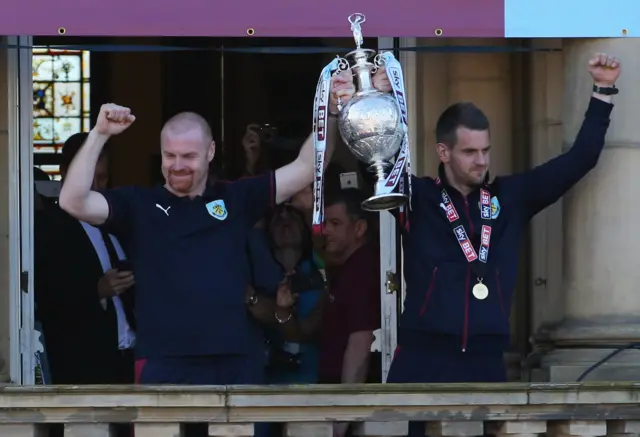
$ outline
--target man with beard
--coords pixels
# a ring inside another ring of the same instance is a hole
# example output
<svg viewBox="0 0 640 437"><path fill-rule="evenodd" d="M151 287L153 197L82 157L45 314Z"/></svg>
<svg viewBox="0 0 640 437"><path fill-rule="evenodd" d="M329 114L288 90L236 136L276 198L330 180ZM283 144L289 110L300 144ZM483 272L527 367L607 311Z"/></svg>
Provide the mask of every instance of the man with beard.
<svg viewBox="0 0 640 437"><path fill-rule="evenodd" d="M170 119L161 131L162 172L166 183L153 189L125 187L99 192L91 191L94 169L103 146L109 137L124 132L135 120L130 109L107 103L100 110L96 125L70 166L60 197L60 206L74 217L103 228L122 238L129 249L137 284L136 311L138 326L136 351L139 382L147 384L211 384L216 385L260 383L263 375L262 360L253 358L264 351L252 346L251 329L244 301L245 289L249 274L245 245L248 232L270 207L283 202L312 181L314 174L314 154L312 137L306 139L295 161L273 172L231 183L218 181L208 183L209 164L215 156L215 145L208 123L196 113L181 113ZM352 92L353 85L346 74L332 80L332 96ZM330 143L336 138L336 118L331 116L327 128ZM334 97L330 105L337 106Z"/></svg>
<svg viewBox="0 0 640 437"><path fill-rule="evenodd" d="M455 103L442 113L436 125L437 152L441 160L438 179L412 177L412 207L407 224L403 228L407 293L398 333L398 345L387 382L400 383L499 382L507 380L503 354L509 343L511 303L516 281L520 242L531 218L556 201L596 166L603 147L612 109L611 96L618 93L615 83L620 73L620 62L615 58L599 52L590 60L587 68L594 81L592 94L584 121L572 148L562 155L529 171L489 180L490 144L489 121L482 111L470 103ZM374 78L376 88L385 92L392 91L386 75L381 69ZM424 427L415 423L410 426L410 435L424 435Z"/></svg>

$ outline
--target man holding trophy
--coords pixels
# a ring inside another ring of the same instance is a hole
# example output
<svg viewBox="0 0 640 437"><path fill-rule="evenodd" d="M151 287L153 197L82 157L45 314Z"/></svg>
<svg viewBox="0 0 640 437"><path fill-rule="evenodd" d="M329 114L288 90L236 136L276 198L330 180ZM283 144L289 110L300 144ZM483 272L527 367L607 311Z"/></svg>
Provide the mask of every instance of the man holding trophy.
<svg viewBox="0 0 640 437"><path fill-rule="evenodd" d="M136 370L138 382L144 384L258 384L263 382L263 341L256 341L255 331L247 316L245 293L247 282L247 237L256 222L263 218L268 209L289 199L312 182L314 153L311 137L302 145L298 158L288 165L262 175L233 182L211 180L208 167L215 155L215 145L209 125L201 116L193 113L180 113L170 119L164 126L159 138L165 184L154 188L121 187L99 192L90 190L96 163L108 138L121 133L136 121L129 108L108 104L102 106L95 126L71 163L60 196L60 206L72 216L119 236L132 250L132 266L136 281L136 317L137 321ZM318 104L327 109L335 108L339 97L353 93L353 83L343 75L333 76ZM315 126L314 136L321 136L329 154L336 137L336 120L332 117ZM207 427L197 425L186 432L187 436L207 435Z"/></svg>
<svg viewBox="0 0 640 437"><path fill-rule="evenodd" d="M389 52L377 56L373 63L369 62L369 51L360 49L362 16L357 14L350 17L358 48L346 56L355 78L357 91L350 100L342 95L339 122L341 136L349 148L376 176L375 195L363 203L362 208L379 211L392 209L402 224L407 293L398 333L398 345L387 383L501 382L507 380L503 354L509 344L511 303L516 281L520 240L527 231L529 220L543 209L554 203L596 166L603 147L612 109L611 97L619 92L615 85L620 73L620 62L614 57L599 52L590 60L587 69L594 81L591 97L584 121L573 146L569 151L529 171L504 177L489 179L490 141L489 121L480 109L470 103L456 103L442 113L436 125L437 152L441 162L437 179L411 176L408 150L405 93L400 65ZM424 428L412 423L409 434L424 435ZM391 92L397 104L394 109L387 103Z"/></svg>

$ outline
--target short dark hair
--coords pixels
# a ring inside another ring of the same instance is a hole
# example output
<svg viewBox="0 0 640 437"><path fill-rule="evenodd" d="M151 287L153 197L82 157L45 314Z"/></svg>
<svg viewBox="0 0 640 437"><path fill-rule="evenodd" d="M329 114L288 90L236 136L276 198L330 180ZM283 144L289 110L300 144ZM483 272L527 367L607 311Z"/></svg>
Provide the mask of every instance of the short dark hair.
<svg viewBox="0 0 640 437"><path fill-rule="evenodd" d="M353 220L364 220L373 225L374 214L371 212L363 210L361 206L362 202L368 198L362 191L356 188L347 188L343 189L337 188L327 192L325 199L325 206L331 206L339 204L344 204L348 216Z"/></svg>
<svg viewBox="0 0 640 437"><path fill-rule="evenodd" d="M311 256L313 249L313 245L312 234L303 212L288 204L284 203L276 206L267 217L266 226L268 238L272 247L275 247L275 243L271 231L271 225L274 218L286 210L289 213L297 217L302 227L302 241L301 243L303 256Z"/></svg>
<svg viewBox="0 0 640 437"><path fill-rule="evenodd" d="M82 146L86 141L89 134L83 132L81 133L77 133L69 137L65 142L62 148L60 167L63 171L64 170L68 169L72 161ZM101 152L101 157L107 153L107 146L105 145Z"/></svg>
<svg viewBox="0 0 640 437"><path fill-rule="evenodd" d="M457 128L462 127L472 130L482 131L489 130L490 125L488 119L481 109L469 102L461 102L450 105L440 116L436 125L436 138L437 142L452 147L457 143Z"/></svg>
<svg viewBox="0 0 640 437"><path fill-rule="evenodd" d="M44 171L38 167L34 167L34 181L50 181L51 179L49 175Z"/></svg>

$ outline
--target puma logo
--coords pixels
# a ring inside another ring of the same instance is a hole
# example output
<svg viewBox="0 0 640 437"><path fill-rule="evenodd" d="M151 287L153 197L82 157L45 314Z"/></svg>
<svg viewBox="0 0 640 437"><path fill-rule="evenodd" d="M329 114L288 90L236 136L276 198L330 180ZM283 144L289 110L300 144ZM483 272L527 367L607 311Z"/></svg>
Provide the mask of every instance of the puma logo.
<svg viewBox="0 0 640 437"><path fill-rule="evenodd" d="M167 207L166 209L161 206L162 205L156 204L155 206L161 210L168 216L169 216L169 214L168 212L171 207L172 206Z"/></svg>

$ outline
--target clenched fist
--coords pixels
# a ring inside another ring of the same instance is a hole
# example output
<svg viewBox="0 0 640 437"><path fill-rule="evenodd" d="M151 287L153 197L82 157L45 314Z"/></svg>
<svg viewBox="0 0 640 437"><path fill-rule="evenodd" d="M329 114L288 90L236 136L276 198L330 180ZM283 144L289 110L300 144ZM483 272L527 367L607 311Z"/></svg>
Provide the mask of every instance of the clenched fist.
<svg viewBox="0 0 640 437"><path fill-rule="evenodd" d="M355 88L352 71L350 70L343 71L336 75L332 76L331 80L330 95L330 112L337 115L338 109L337 107L339 98L340 104L344 106L351 98L355 92Z"/></svg>
<svg viewBox="0 0 640 437"><path fill-rule="evenodd" d="M588 66L588 70L597 86L604 87L609 87L613 86L621 73L620 62L617 58L603 53L596 53L590 60Z"/></svg>
<svg viewBox="0 0 640 437"><path fill-rule="evenodd" d="M119 134L129 127L135 120L135 116L132 115L129 108L120 106L113 104L105 104L101 106L96 125L94 129L98 134L110 136Z"/></svg>
<svg viewBox="0 0 640 437"><path fill-rule="evenodd" d="M380 67L372 77L372 85L379 91L384 93L388 93L392 92L392 87L388 75L387 75L385 67Z"/></svg>
<svg viewBox="0 0 640 437"><path fill-rule="evenodd" d="M352 97L356 91L353 79L353 74L351 70L347 70L339 73L331 78L330 101L330 112L336 114L338 111L337 107L338 99L343 107ZM380 67L372 77L372 84L379 92L388 93L392 92L392 88L388 77L384 67Z"/></svg>

